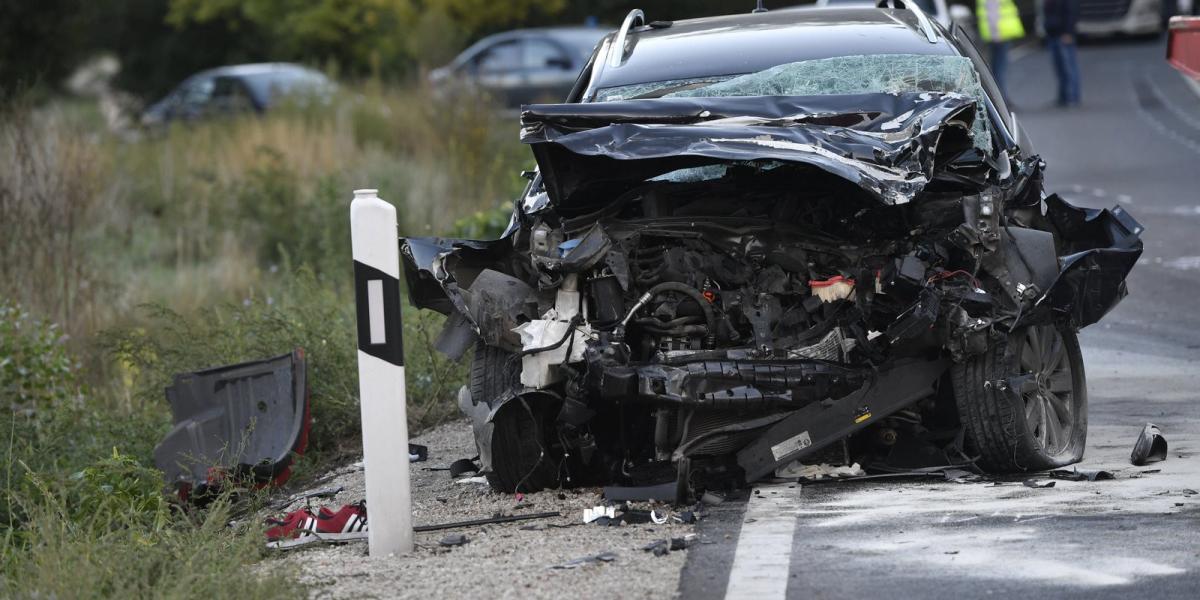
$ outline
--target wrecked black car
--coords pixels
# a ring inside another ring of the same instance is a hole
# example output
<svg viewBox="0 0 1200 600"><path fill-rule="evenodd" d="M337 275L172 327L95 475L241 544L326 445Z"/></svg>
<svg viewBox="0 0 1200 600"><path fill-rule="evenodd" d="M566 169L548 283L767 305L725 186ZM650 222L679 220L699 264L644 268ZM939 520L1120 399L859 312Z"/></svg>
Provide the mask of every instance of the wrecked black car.
<svg viewBox="0 0 1200 600"><path fill-rule="evenodd" d="M1126 295L1125 277L1141 255L1140 225L1122 209L1084 210L1042 191L1042 169L971 42L897 2L898 7L771 12L643 25L639 10L601 42L566 104L524 106L520 133L539 165L502 238L490 241L412 238L401 241L411 302L450 316L438 348L456 358L473 348L471 380L459 403L473 421L484 471L495 490L522 491L584 483L674 486L676 498L766 478L782 465L822 453L905 462L898 449L910 438L959 449L961 459L992 471L1041 470L1081 460L1086 436L1086 386L1076 331L1097 321Z"/></svg>

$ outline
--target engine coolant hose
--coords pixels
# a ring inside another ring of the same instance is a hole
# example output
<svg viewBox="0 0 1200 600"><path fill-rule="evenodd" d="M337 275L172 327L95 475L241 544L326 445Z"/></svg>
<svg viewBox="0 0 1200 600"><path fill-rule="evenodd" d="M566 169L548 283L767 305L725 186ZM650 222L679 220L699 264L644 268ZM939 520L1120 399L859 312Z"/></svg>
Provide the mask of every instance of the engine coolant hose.
<svg viewBox="0 0 1200 600"><path fill-rule="evenodd" d="M632 317L651 300L660 295L667 292L676 292L686 295L696 301L703 312L707 328L705 339L705 346L710 349L715 347L717 324L716 317L710 302L696 289L684 284L676 282L663 282L652 287L640 297L621 322L619 326L619 336L623 338L625 329Z"/></svg>

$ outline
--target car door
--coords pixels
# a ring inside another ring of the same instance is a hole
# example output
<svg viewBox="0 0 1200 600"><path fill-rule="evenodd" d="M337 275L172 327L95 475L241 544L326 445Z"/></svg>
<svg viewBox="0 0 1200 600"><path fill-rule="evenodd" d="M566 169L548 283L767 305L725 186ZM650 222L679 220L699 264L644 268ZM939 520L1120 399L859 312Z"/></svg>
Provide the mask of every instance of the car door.
<svg viewBox="0 0 1200 600"><path fill-rule="evenodd" d="M524 58L526 82L520 103L551 102L561 102L569 93L577 76L577 70L574 62L561 45L548 38L528 38L524 45Z"/></svg>
<svg viewBox="0 0 1200 600"><path fill-rule="evenodd" d="M499 42L482 50L471 61L472 78L476 85L494 98L510 106L520 103L520 99L524 93L521 88L525 85L525 69L523 43L518 38Z"/></svg>
<svg viewBox="0 0 1200 600"><path fill-rule="evenodd" d="M233 114L250 112L256 109L255 105L243 81L237 77L221 76L215 78L212 93L205 111L208 114Z"/></svg>
<svg viewBox="0 0 1200 600"><path fill-rule="evenodd" d="M214 88L215 78L211 76L193 77L183 83L179 89L178 98L170 113L173 119L192 120L202 118L206 114Z"/></svg>

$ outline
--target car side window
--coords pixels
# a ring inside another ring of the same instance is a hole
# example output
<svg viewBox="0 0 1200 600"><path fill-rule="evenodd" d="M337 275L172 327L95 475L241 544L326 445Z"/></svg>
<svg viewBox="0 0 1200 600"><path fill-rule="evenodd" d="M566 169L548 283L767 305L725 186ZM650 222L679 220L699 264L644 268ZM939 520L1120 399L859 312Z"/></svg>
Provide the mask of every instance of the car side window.
<svg viewBox="0 0 1200 600"><path fill-rule="evenodd" d="M482 74L509 72L522 68L524 61L521 41L513 41L501 42L482 51L476 60L476 70Z"/></svg>
<svg viewBox="0 0 1200 600"><path fill-rule="evenodd" d="M234 77L219 77L214 80L211 103L217 110L232 112L238 112L252 109L253 105L243 83Z"/></svg>
<svg viewBox="0 0 1200 600"><path fill-rule="evenodd" d="M525 68L533 70L550 68L569 69L572 63L558 46L546 40L538 39L526 40L525 49Z"/></svg>
<svg viewBox="0 0 1200 600"><path fill-rule="evenodd" d="M214 86L214 80L211 76L185 83L179 96L179 106L186 113L194 113L203 110L211 98Z"/></svg>

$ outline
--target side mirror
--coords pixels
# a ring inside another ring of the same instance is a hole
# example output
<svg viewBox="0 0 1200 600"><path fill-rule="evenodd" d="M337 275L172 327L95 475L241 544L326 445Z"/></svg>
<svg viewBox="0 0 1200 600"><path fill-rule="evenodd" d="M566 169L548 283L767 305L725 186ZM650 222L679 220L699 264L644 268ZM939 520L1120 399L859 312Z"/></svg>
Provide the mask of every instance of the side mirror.
<svg viewBox="0 0 1200 600"><path fill-rule="evenodd" d="M952 21L957 22L969 22L973 17L972 11L966 6L959 4L951 4L948 8L948 12Z"/></svg>
<svg viewBox="0 0 1200 600"><path fill-rule="evenodd" d="M1200 79L1200 17L1189 17L1177 16L1170 19L1168 33L1167 60L1170 65L1186 75L1194 79Z"/></svg>

